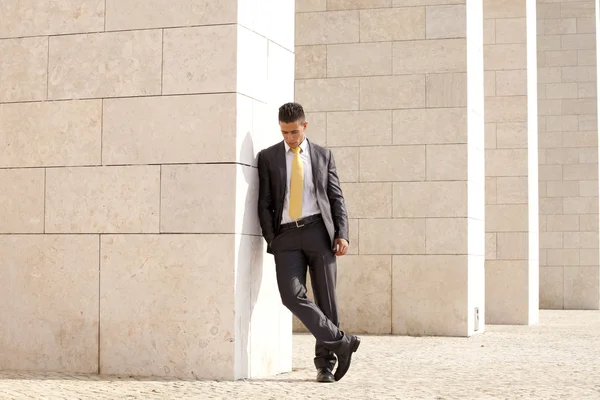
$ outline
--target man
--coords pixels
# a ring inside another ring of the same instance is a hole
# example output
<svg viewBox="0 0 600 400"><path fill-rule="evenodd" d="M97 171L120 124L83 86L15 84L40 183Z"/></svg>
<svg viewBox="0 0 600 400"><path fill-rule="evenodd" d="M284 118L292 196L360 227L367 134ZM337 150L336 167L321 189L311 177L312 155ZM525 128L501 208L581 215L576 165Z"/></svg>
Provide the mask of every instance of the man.
<svg viewBox="0 0 600 400"><path fill-rule="evenodd" d="M352 355L360 346L360 338L343 332L339 328L335 288L337 272L336 257L345 255L348 250L348 219L333 157L330 151L307 140L304 134L308 125L302 106L296 103L287 103L279 108L279 122L284 141L259 152L258 158L259 188L258 211L263 235L268 245L267 251L275 256L277 281L282 302L306 326L316 339L314 363L318 371L317 378L318 382L330 382L339 381L349 369ZM315 304L306 297L306 281L307 265L310 272ZM332 371L336 363L336 355L338 364L334 375Z"/></svg>

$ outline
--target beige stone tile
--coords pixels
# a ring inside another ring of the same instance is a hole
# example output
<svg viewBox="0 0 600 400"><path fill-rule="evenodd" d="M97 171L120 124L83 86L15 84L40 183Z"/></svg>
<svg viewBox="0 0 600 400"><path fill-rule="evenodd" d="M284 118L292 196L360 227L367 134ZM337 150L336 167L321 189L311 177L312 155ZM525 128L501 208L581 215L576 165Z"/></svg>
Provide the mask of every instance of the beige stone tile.
<svg viewBox="0 0 600 400"><path fill-rule="evenodd" d="M541 21L541 26L542 34L549 35L564 35L573 34L577 33L577 18L553 18Z"/></svg>
<svg viewBox="0 0 600 400"><path fill-rule="evenodd" d="M538 54L540 54L539 52L561 50L561 35L537 35L538 42L537 47Z"/></svg>
<svg viewBox="0 0 600 400"><path fill-rule="evenodd" d="M596 34L574 34L572 35L561 35L561 47L566 50L577 50L594 49L596 45Z"/></svg>
<svg viewBox="0 0 600 400"><path fill-rule="evenodd" d="M558 215L563 214L563 198L539 198L539 209L541 214L548 215Z"/></svg>
<svg viewBox="0 0 600 400"><path fill-rule="evenodd" d="M563 249L563 235L568 234L561 232L540 232L540 248L547 249Z"/></svg>
<svg viewBox="0 0 600 400"><path fill-rule="evenodd" d="M485 145L485 149L493 149L497 148L497 123L485 123L484 128L485 132L484 133L485 139L484 137L485 142L484 147Z"/></svg>
<svg viewBox="0 0 600 400"><path fill-rule="evenodd" d="M92 165L100 163L101 124L102 107L99 99L88 101L74 101L9 104L0 104L0 146L3 150L0 155L0 167L63 166L76 165Z"/></svg>
<svg viewBox="0 0 600 400"><path fill-rule="evenodd" d="M564 198L564 208L563 210L565 214L598 214L598 196L594 197L568 197Z"/></svg>
<svg viewBox="0 0 600 400"><path fill-rule="evenodd" d="M325 78L327 75L327 46L323 45L316 45L314 46L297 46L295 50L295 75L296 79Z"/></svg>
<svg viewBox="0 0 600 400"><path fill-rule="evenodd" d="M223 25L219 26L206 26L190 28L168 29L164 30L163 94L171 94L230 92L236 91L238 74L237 67L237 51L238 30L235 25ZM254 58L255 62L245 59L242 65L249 63L247 67L253 70L254 64L262 62L265 75L266 75L266 40L263 39L264 49L252 48L256 53ZM256 35L249 32L244 28L239 28L239 35ZM259 80L258 73L255 78ZM251 43L246 43L251 47Z"/></svg>
<svg viewBox="0 0 600 400"><path fill-rule="evenodd" d="M347 254L350 255L357 255L359 252L359 219L349 218L349 242L350 246Z"/></svg>
<svg viewBox="0 0 600 400"><path fill-rule="evenodd" d="M437 5L460 4L465 4L465 0L392 0L393 7L397 7L420 6Z"/></svg>
<svg viewBox="0 0 600 400"><path fill-rule="evenodd" d="M563 180L593 180L598 179L598 170L597 166L588 164L581 164L577 165L563 165Z"/></svg>
<svg viewBox="0 0 600 400"><path fill-rule="evenodd" d="M363 146L392 145L392 110L386 110L384 111L365 111L343 112L332 112L327 114L327 118L328 146ZM352 127L352 131L356 134L349 134L345 127Z"/></svg>
<svg viewBox="0 0 600 400"><path fill-rule="evenodd" d="M486 260L495 260L497 257L497 233L486 233L485 239L486 247Z"/></svg>
<svg viewBox="0 0 600 400"><path fill-rule="evenodd" d="M236 194L235 190L236 174L236 166L232 164L202 164L200 165L163 165L161 171L161 191L160 232L169 233L235 233L236 217Z"/></svg>
<svg viewBox="0 0 600 400"><path fill-rule="evenodd" d="M555 115L562 115L562 100L546 100L538 99L538 112L540 116Z"/></svg>
<svg viewBox="0 0 600 400"><path fill-rule="evenodd" d="M355 43L359 42L359 11L353 10L351 11L340 11L305 13L296 14L295 27L296 45L309 45L324 44L347 43Z"/></svg>
<svg viewBox="0 0 600 400"><path fill-rule="evenodd" d="M467 144L459 144L457 145L427 145L427 180L433 181L438 180L446 181L467 180L468 164Z"/></svg>
<svg viewBox="0 0 600 400"><path fill-rule="evenodd" d="M524 232L499 232L497 237L498 253L498 259L509 260L529 260L529 246L528 233Z"/></svg>
<svg viewBox="0 0 600 400"><path fill-rule="evenodd" d="M598 309L600 301L599 278L599 269L596 265L592 267L568 267L564 268L564 309Z"/></svg>
<svg viewBox="0 0 600 400"><path fill-rule="evenodd" d="M437 255L441 255L468 254L468 239L467 218L430 218L426 220L426 254Z"/></svg>
<svg viewBox="0 0 600 400"><path fill-rule="evenodd" d="M342 187L349 217L354 218L392 218L392 183L344 183Z"/></svg>
<svg viewBox="0 0 600 400"><path fill-rule="evenodd" d="M528 172L528 155L526 149L488 149L486 152L486 159L485 170L487 176L526 176Z"/></svg>
<svg viewBox="0 0 600 400"><path fill-rule="evenodd" d="M587 114L591 114L595 113L596 99L563 99L562 102L562 114L572 114L576 115Z"/></svg>
<svg viewBox="0 0 600 400"><path fill-rule="evenodd" d="M540 182L544 181L557 180L562 180L562 165L539 165L539 178Z"/></svg>
<svg viewBox="0 0 600 400"><path fill-rule="evenodd" d="M318 144L323 146L327 146L327 112L306 112L305 110L306 120L309 124L306 132L306 136L312 141Z"/></svg>
<svg viewBox="0 0 600 400"><path fill-rule="evenodd" d="M483 0L484 19L499 18L507 18L526 17L526 8L524 3L512 0Z"/></svg>
<svg viewBox="0 0 600 400"><path fill-rule="evenodd" d="M486 205L485 212L486 230L490 232L503 232L526 231L528 230L528 209L527 205Z"/></svg>
<svg viewBox="0 0 600 400"><path fill-rule="evenodd" d="M426 27L425 14L425 7L406 7L400 8L365 10L360 11L360 41L364 42L387 41L412 40L425 39L425 31Z"/></svg>
<svg viewBox="0 0 600 400"><path fill-rule="evenodd" d="M46 233L158 233L159 226L160 166L129 166L127 167L58 168L47 169L46 175Z"/></svg>
<svg viewBox="0 0 600 400"><path fill-rule="evenodd" d="M102 31L104 27L104 20L105 0L55 0L51 2L34 0L21 0L17 2L3 2L0 6L0 38L31 36L38 36Z"/></svg>
<svg viewBox="0 0 600 400"><path fill-rule="evenodd" d="M563 137L562 132L539 132L538 137L538 146L540 149L559 148L563 145L562 138ZM543 152L544 156L546 155L546 151Z"/></svg>
<svg viewBox="0 0 600 400"><path fill-rule="evenodd" d="M437 40L400 41L393 43L393 70L394 74L411 74L434 73L459 72L466 72L466 53L467 45L465 39L443 39Z"/></svg>
<svg viewBox="0 0 600 400"><path fill-rule="evenodd" d="M539 305L541 309L563 309L564 293L564 267L542 267L540 270L539 280L540 278L540 296Z"/></svg>
<svg viewBox="0 0 600 400"><path fill-rule="evenodd" d="M496 77L496 96L525 96L527 93L527 74L526 70L515 70L511 71L496 71L495 75Z"/></svg>
<svg viewBox="0 0 600 400"><path fill-rule="evenodd" d="M177 0L173 1L167 0L107 0L106 30L125 30L198 25L212 25L232 23L237 22L237 2L230 0L221 1L203 0L191 2L184 0Z"/></svg>
<svg viewBox="0 0 600 400"><path fill-rule="evenodd" d="M596 266L600 263L599 253L598 249L579 249L580 256L579 265L582 266Z"/></svg>
<svg viewBox="0 0 600 400"><path fill-rule="evenodd" d="M0 333L3 343L0 349L0 369L5 370L40 370L62 372L96 374L98 366L98 340L99 240L96 235L0 235L0 250L3 260L3 288L0 292L0 302L4 305L0 309Z"/></svg>
<svg viewBox="0 0 600 400"><path fill-rule="evenodd" d="M596 82L596 68L592 66L577 66L575 67L565 67L561 68L562 78L562 83L579 82Z"/></svg>
<svg viewBox="0 0 600 400"><path fill-rule="evenodd" d="M484 94L485 98L487 98L491 96L496 96L496 71L484 71Z"/></svg>
<svg viewBox="0 0 600 400"><path fill-rule="evenodd" d="M579 50L577 51L578 55L578 65L581 66L591 66L596 65L596 50L594 49L592 50Z"/></svg>
<svg viewBox="0 0 600 400"><path fill-rule="evenodd" d="M494 19L485 19L483 25L483 44L485 45L490 44L494 44L496 41L495 34L496 36L496 20Z"/></svg>
<svg viewBox="0 0 600 400"><path fill-rule="evenodd" d="M497 204L528 204L528 177L497 177Z"/></svg>
<svg viewBox="0 0 600 400"><path fill-rule="evenodd" d="M359 232L359 237L360 255L375 254L425 254L426 233L425 219L405 219L364 219L360 221Z"/></svg>
<svg viewBox="0 0 600 400"><path fill-rule="evenodd" d="M27 38L0 40L0 52L3 56L0 60L0 102L9 102L26 101L45 100L47 96L47 87L48 39L41 37ZM0 5L0 35L2 30L2 5Z"/></svg>
<svg viewBox="0 0 600 400"><path fill-rule="evenodd" d="M394 135L393 140L394 144L442 144L463 143L467 143L467 113L465 108L437 108L435 109L426 109L394 110L393 115L393 131Z"/></svg>
<svg viewBox="0 0 600 400"><path fill-rule="evenodd" d="M528 140L528 127L526 122L516 122L514 123L507 122L503 123L497 123L497 148L508 148L512 149L519 148L527 148Z"/></svg>
<svg viewBox="0 0 600 400"><path fill-rule="evenodd" d="M171 163L216 162L236 161L236 94L210 94L210 95L157 97L122 99L108 99L104 101L103 144L103 164L148 164ZM202 121L201 128L208 134L199 134L197 121Z"/></svg>
<svg viewBox="0 0 600 400"><path fill-rule="evenodd" d="M513 44L526 43L526 18L507 18L505 19L497 19L496 22L495 43L500 44Z"/></svg>
<svg viewBox="0 0 600 400"><path fill-rule="evenodd" d="M486 313L485 317L486 323L493 324L515 324L523 325L528 323L530 309L529 302L529 293L531 289L528 286L529 278L528 261L517 261L513 260L509 261L502 260L492 261L486 261L485 276L485 296L486 302L485 309Z"/></svg>
<svg viewBox="0 0 600 400"><path fill-rule="evenodd" d="M392 270L392 256L357 256L346 256L338 259L338 270L337 293L339 308L339 318L346 331L357 333L382 334L391 334L391 314L392 282L391 278ZM378 288L374 293L372 288Z"/></svg>
<svg viewBox="0 0 600 400"><path fill-rule="evenodd" d="M547 181L547 197L568 197L579 196L579 182L575 181Z"/></svg>
<svg viewBox="0 0 600 400"><path fill-rule="evenodd" d="M555 67L548 67L546 68L538 68L538 83L542 84L545 83L557 83L561 81L561 68Z"/></svg>
<svg viewBox="0 0 600 400"><path fill-rule="evenodd" d="M466 12L466 5L458 4L460 5L450 5L430 6L426 7L426 38L430 39L466 37L467 33Z"/></svg>
<svg viewBox="0 0 600 400"><path fill-rule="evenodd" d="M379 77L368 77L360 78L360 109L365 110L376 110L406 108L425 108L425 75L399 75L401 76Z"/></svg>
<svg viewBox="0 0 600 400"><path fill-rule="evenodd" d="M35 169L0 169L0 202L3 206L0 209L0 233L44 233L44 189L45 171L42 169Z"/></svg>
<svg viewBox="0 0 600 400"><path fill-rule="evenodd" d="M593 147L597 146L598 142L598 135L596 131L580 131L578 132L563 132L563 141L565 147Z"/></svg>
<svg viewBox="0 0 600 400"><path fill-rule="evenodd" d="M335 162L340 182L359 182L359 155L360 149L357 147L337 147L331 149Z"/></svg>
<svg viewBox="0 0 600 400"><path fill-rule="evenodd" d="M575 148L557 148L553 149L546 149L546 163L550 165L558 165L577 164L579 161L579 149Z"/></svg>
<svg viewBox="0 0 600 400"><path fill-rule="evenodd" d="M466 217L468 212L467 207L467 182L415 182L395 183L393 189L393 214L395 218L418 217Z"/></svg>
<svg viewBox="0 0 600 400"><path fill-rule="evenodd" d="M559 115L557 116L549 116L545 117L547 122L547 131L579 131L579 121L578 116L566 115Z"/></svg>
<svg viewBox="0 0 600 400"><path fill-rule="evenodd" d="M579 230L583 232L584 231L589 231L594 232L598 231L599 227L599 218L594 215L582 215L580 216L579 217ZM575 217L573 216L567 216L570 217Z"/></svg>
<svg viewBox="0 0 600 400"><path fill-rule="evenodd" d="M579 217L576 215L547 215L547 230L550 232L560 232L579 231Z"/></svg>
<svg viewBox="0 0 600 400"><path fill-rule="evenodd" d="M486 177L485 186L485 204L496 204L498 203L497 198L497 177Z"/></svg>
<svg viewBox="0 0 600 400"><path fill-rule="evenodd" d="M327 7L327 0L295 0L295 9L297 13L303 12L326 11Z"/></svg>
<svg viewBox="0 0 600 400"><path fill-rule="evenodd" d="M234 294L229 289L234 283L235 259L235 235L110 235L102 237L101 284L101 337L100 370L106 374L127 374L194 378L194 371L203 371L204 376L216 379L233 379L235 337ZM181 353L177 363L170 362L174 353ZM214 265L224 265L223 269L215 270ZM205 368L207 362L212 368Z"/></svg>
<svg viewBox="0 0 600 400"><path fill-rule="evenodd" d="M545 215L540 215L539 218L539 226L540 232L546 232L547 230L547 216Z"/></svg>
<svg viewBox="0 0 600 400"><path fill-rule="evenodd" d="M526 44L495 44L484 46L484 64L486 70L515 70L526 69Z"/></svg>
<svg viewBox="0 0 600 400"><path fill-rule="evenodd" d="M327 52L326 56L327 64L327 77L361 76L392 75L392 43L388 42L380 43L362 43L331 45L327 46Z"/></svg>
<svg viewBox="0 0 600 400"><path fill-rule="evenodd" d="M392 0L327 0L327 10L354 10L358 9L379 8L392 7Z"/></svg>
<svg viewBox="0 0 600 400"><path fill-rule="evenodd" d="M546 97L549 99L574 99L578 98L578 83L554 83L552 84L546 84Z"/></svg>
<svg viewBox="0 0 600 400"><path fill-rule="evenodd" d="M579 83L578 86L578 98L596 98L597 96L597 88L596 84L592 83Z"/></svg>
<svg viewBox="0 0 600 400"><path fill-rule="evenodd" d="M486 98L485 102L486 108L486 113L485 118L486 122L518 122L527 120L527 96L510 96L508 97L498 97Z"/></svg>
<svg viewBox="0 0 600 400"><path fill-rule="evenodd" d="M360 150L360 181L364 182L389 181L420 181L425 179L426 164L425 155L425 146L386 146L384 147L362 147Z"/></svg>
<svg viewBox="0 0 600 400"><path fill-rule="evenodd" d="M51 37L50 42L49 79L49 99L63 99L155 95L161 93L161 72L162 34L160 30L149 30L147 31L135 31Z"/></svg>
<svg viewBox="0 0 600 400"><path fill-rule="evenodd" d="M426 255L395 255L393 259L392 282L393 291L392 296L392 333L397 334L419 335L438 334L453 336L465 336L467 332L467 318L464 304L467 304L467 285L468 279L467 256L461 255L448 255L444 256Z"/></svg>
<svg viewBox="0 0 600 400"><path fill-rule="evenodd" d="M564 232L564 248L569 249L599 249L599 236L597 232Z"/></svg>
<svg viewBox="0 0 600 400"><path fill-rule="evenodd" d="M433 74L427 75L426 82L426 87L427 107L467 107L467 75L464 73L449 73L447 74Z"/></svg>
<svg viewBox="0 0 600 400"><path fill-rule="evenodd" d="M599 192L599 186L597 181L580 181L579 184L579 195L583 196L590 197L598 196Z"/></svg>
<svg viewBox="0 0 600 400"><path fill-rule="evenodd" d="M547 249L548 257L548 266L575 266L579 265L579 250L575 249Z"/></svg>
<svg viewBox="0 0 600 400"><path fill-rule="evenodd" d="M537 5L536 10L538 20L542 19L559 18L561 17L561 3L541 3Z"/></svg>
<svg viewBox="0 0 600 400"><path fill-rule="evenodd" d="M544 67L555 67L578 66L578 56L577 51L573 50L563 50L561 51L547 51L542 54L539 59L538 64Z"/></svg>
<svg viewBox="0 0 600 400"><path fill-rule="evenodd" d="M296 101L302 104L305 110L313 112L320 111L350 111L359 109L359 78L332 78L330 79L322 79L296 80L295 87Z"/></svg>
<svg viewBox="0 0 600 400"><path fill-rule="evenodd" d="M576 17L588 17L593 14L594 10L594 3L586 1L580 1L576 2L566 2L565 4L561 4L561 18Z"/></svg>

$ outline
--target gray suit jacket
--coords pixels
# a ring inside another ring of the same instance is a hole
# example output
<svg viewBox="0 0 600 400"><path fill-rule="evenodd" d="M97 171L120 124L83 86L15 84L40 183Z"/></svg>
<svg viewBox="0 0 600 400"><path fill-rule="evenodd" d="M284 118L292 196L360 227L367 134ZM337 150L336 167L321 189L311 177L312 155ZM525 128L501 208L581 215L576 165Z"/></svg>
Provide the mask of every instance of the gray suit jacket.
<svg viewBox="0 0 600 400"><path fill-rule="evenodd" d="M284 141L261 151L258 156L259 189L258 212L263 236L268 245L279 232L281 221L286 191L287 178L285 150ZM342 191L340 185L333 156L330 150L309 142L309 147L314 184L318 205L331 240L331 248L335 238L343 238L349 242L348 219ZM272 252L269 245L267 252Z"/></svg>

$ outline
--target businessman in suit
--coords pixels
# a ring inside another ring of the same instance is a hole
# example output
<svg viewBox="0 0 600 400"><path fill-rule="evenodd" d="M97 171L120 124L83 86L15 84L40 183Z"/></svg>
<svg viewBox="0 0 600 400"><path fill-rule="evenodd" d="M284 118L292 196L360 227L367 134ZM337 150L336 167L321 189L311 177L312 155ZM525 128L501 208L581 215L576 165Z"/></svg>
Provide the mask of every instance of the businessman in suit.
<svg viewBox="0 0 600 400"><path fill-rule="evenodd" d="M317 369L317 381L322 382L339 381L349 369L352 355L360 346L360 338L340 331L339 326L335 288L337 272L336 257L346 255L349 246L347 213L333 157L330 151L307 140L304 134L308 125L302 106L296 103L287 103L279 108L279 123L284 141L259 152L258 157L259 187L258 211L263 235L268 245L267 251L274 255L278 285L282 303L306 326L316 339L314 363ZM306 282L307 266L310 273L315 303L307 298ZM333 374L337 358L338 367Z"/></svg>

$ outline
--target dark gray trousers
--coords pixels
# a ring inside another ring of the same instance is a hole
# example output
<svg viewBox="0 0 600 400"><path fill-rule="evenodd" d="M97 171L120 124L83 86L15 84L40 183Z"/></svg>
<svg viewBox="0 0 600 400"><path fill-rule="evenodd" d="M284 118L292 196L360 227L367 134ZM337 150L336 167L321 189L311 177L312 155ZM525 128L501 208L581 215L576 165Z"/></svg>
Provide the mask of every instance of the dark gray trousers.
<svg viewBox="0 0 600 400"><path fill-rule="evenodd" d="M349 345L349 340L339 328L337 301L335 292L337 273L336 258L331 246L329 236L322 220L318 220L299 228L294 228L280 232L273 241L271 247L275 257L277 281L282 302L307 328L313 335L316 340L314 363L317 368L334 368L336 361L335 353L343 352ZM307 298L306 284L307 266L310 274L315 303Z"/></svg>

